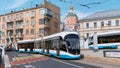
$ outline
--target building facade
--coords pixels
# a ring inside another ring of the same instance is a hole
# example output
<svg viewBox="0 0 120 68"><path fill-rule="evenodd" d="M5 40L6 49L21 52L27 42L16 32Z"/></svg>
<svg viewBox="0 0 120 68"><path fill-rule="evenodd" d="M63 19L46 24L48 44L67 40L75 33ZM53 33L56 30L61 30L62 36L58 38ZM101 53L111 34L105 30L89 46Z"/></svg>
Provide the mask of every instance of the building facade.
<svg viewBox="0 0 120 68"><path fill-rule="evenodd" d="M112 31L116 31L120 30L120 9L116 9L118 10L113 10L105 11L97 12L90 15L81 20L79 20L80 28L80 36L84 38L88 38L94 34L94 32L100 33Z"/></svg>
<svg viewBox="0 0 120 68"><path fill-rule="evenodd" d="M70 6L70 10L65 19L66 19L65 26L65 31L75 31L77 28L78 18L76 14L74 13L73 12L73 6Z"/></svg>
<svg viewBox="0 0 120 68"><path fill-rule="evenodd" d="M40 37L43 35L45 36L50 35L55 33L60 32L60 8L46 1L45 0L43 5L36 5L36 7L27 9L25 9L18 11L11 11L11 13L3 14L5 15L0 15L0 29L3 33L1 39L2 39L0 43L1 44L9 43L9 41L8 34L9 34L12 41L15 42L18 40L32 39Z"/></svg>

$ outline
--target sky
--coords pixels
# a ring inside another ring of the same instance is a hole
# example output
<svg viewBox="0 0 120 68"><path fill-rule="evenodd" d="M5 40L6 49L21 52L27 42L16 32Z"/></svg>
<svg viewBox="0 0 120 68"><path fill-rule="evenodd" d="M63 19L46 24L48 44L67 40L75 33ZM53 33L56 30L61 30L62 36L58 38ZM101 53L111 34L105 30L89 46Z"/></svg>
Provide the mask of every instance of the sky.
<svg viewBox="0 0 120 68"><path fill-rule="evenodd" d="M65 16L68 14L70 5L72 5L74 7L74 11L73 12L77 14L78 18L81 19L95 12L104 11L109 10L120 9L120 0L61 0L64 2L62 2L59 0L46 0L58 6L59 8L60 6L61 21L64 22L65 22ZM0 0L0 14L3 14L8 13L12 10L17 10L17 11L22 9L25 8L29 8L33 7L37 4L41 4L43 1L44 0ZM86 6L80 6L83 5L88 4L90 3L94 3L90 5L86 5L89 7L91 8L84 7ZM101 3L99 4L93 4L95 3Z"/></svg>

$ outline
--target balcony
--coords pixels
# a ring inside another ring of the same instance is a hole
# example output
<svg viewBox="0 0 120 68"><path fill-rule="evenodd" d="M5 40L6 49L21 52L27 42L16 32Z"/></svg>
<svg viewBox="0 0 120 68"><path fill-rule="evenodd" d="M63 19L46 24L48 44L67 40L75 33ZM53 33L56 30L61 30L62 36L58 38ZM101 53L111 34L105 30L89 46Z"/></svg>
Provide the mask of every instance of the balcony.
<svg viewBox="0 0 120 68"><path fill-rule="evenodd" d="M14 20L19 21L23 20L23 17L18 17Z"/></svg>
<svg viewBox="0 0 120 68"><path fill-rule="evenodd" d="M15 23L11 22L7 22L7 29L13 29L13 24Z"/></svg>
<svg viewBox="0 0 120 68"><path fill-rule="evenodd" d="M7 19L7 23L15 22L14 21L14 19Z"/></svg>
<svg viewBox="0 0 120 68"><path fill-rule="evenodd" d="M54 17L50 14L46 13L45 15L44 13L44 17L46 18L50 18Z"/></svg>
<svg viewBox="0 0 120 68"><path fill-rule="evenodd" d="M18 26L17 24L16 29L23 29L23 26L21 25Z"/></svg>
<svg viewBox="0 0 120 68"><path fill-rule="evenodd" d="M16 38L23 38L23 35L22 34L18 34L17 33Z"/></svg>
<svg viewBox="0 0 120 68"><path fill-rule="evenodd" d="M7 26L7 30L13 30L14 29L13 26Z"/></svg>

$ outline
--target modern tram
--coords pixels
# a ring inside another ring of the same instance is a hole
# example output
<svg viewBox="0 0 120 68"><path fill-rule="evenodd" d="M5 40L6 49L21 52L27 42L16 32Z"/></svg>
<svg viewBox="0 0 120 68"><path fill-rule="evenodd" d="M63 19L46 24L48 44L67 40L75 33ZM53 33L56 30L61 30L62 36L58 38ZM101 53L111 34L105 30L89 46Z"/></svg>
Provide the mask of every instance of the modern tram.
<svg viewBox="0 0 120 68"><path fill-rule="evenodd" d="M81 57L80 52L80 41L79 36L77 32L59 32L61 33L57 33L52 35L46 36L42 38L33 39L29 40L24 40L18 41L17 45L18 44L17 48L18 46L18 52L26 52L30 53L30 52L42 54L49 55L59 58L68 59L79 59Z"/></svg>
<svg viewBox="0 0 120 68"><path fill-rule="evenodd" d="M113 31L104 33L97 34L97 35L98 43L97 41L98 45L98 49L118 49L116 48L120 47L120 31ZM91 41L89 45L89 49L93 49L94 48L93 44L94 40L93 42L93 37L89 38L91 39Z"/></svg>

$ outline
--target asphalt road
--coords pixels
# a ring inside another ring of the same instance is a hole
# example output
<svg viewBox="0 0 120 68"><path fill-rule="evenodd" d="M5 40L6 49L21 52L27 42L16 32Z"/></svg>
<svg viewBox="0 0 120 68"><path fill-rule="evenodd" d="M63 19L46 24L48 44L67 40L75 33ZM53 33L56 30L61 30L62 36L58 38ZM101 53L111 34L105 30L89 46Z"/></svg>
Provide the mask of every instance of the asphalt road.
<svg viewBox="0 0 120 68"><path fill-rule="evenodd" d="M50 58L46 60L43 60L35 62L28 63L20 65L14 66L12 67L15 68L101 68L99 67L94 66L83 64L77 63L67 60L63 60L52 58Z"/></svg>
<svg viewBox="0 0 120 68"><path fill-rule="evenodd" d="M24 53L12 52L7 52L5 53L9 56L9 60L12 61L13 59L11 58L20 57L26 56L30 56L33 55L28 53Z"/></svg>
<svg viewBox="0 0 120 68"><path fill-rule="evenodd" d="M99 67L93 66L91 65L83 64L71 61L71 60L58 59L53 57L45 56L43 57L47 58L48 58L48 59L36 61L22 64L12 66L12 68L101 68ZM13 59L11 58L16 57L30 56L34 54L23 53L11 52L5 54L8 54L10 62L11 61L13 61Z"/></svg>

